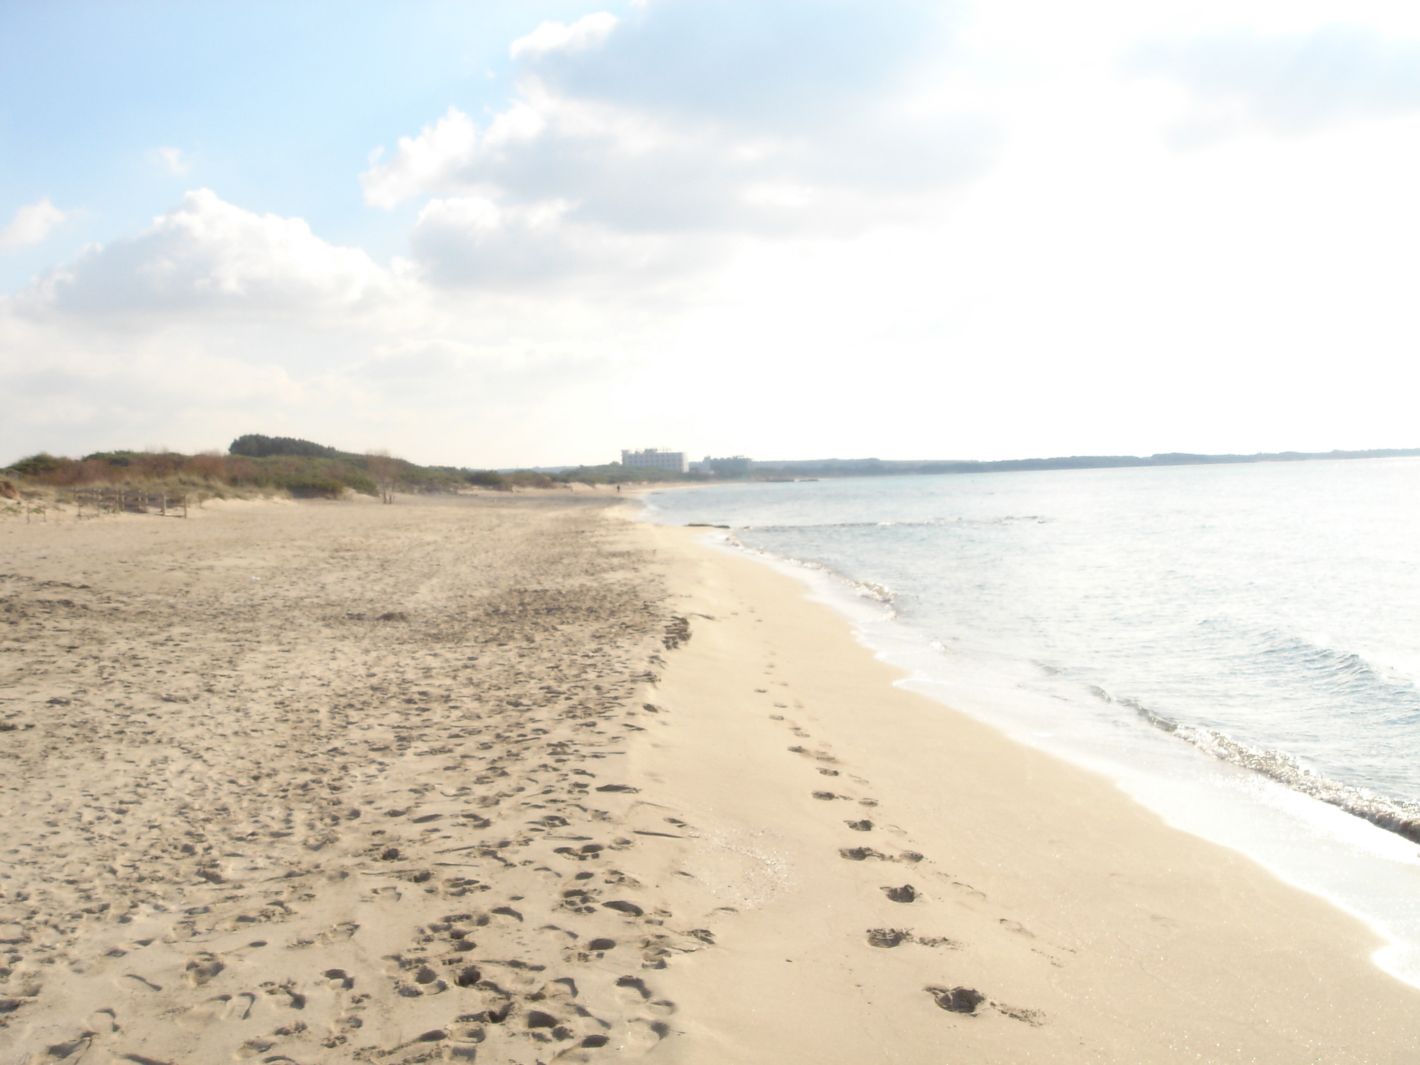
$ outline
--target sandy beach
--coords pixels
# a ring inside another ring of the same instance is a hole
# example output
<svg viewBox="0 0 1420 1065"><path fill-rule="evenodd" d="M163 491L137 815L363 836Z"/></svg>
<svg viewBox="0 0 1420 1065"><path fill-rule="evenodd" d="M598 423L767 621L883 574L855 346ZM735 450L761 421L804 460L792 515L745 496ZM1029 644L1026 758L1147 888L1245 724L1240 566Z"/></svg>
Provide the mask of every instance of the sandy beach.
<svg viewBox="0 0 1420 1065"><path fill-rule="evenodd" d="M1232 853L1171 829L1101 779L1026 748L893 682L841 619L783 574L700 543L698 531L641 526L608 494L558 493L359 503L210 504L186 520L136 516L0 526L0 1062L166 1063L664 1060L698 1062L1230 1062L1411 1064L1420 1059L1420 994L1370 965L1375 938L1360 924Z"/></svg>

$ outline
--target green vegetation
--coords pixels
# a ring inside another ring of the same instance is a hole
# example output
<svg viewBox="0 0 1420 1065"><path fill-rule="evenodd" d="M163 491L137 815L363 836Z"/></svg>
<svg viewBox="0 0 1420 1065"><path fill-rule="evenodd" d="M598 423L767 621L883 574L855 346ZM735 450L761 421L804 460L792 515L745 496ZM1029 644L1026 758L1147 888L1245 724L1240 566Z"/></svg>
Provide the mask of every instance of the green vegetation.
<svg viewBox="0 0 1420 1065"><path fill-rule="evenodd" d="M553 488L574 483L599 484L683 480L686 476L658 470L627 470L619 464L574 469L555 473L531 470L499 471L439 466L423 466L384 454L358 454L296 438L246 434L233 441L227 454L209 453L190 455L175 452L119 450L90 453L79 460L40 453L23 458L2 472L31 487L66 488L95 485L142 485L221 496L232 494L285 494L298 498L339 498L349 491L390 500L395 492L428 493L453 492L474 487L508 492L518 488Z"/></svg>
<svg viewBox="0 0 1420 1065"><path fill-rule="evenodd" d="M377 488L366 470L359 465L339 459L274 455L266 458L213 454L188 455L174 452L142 452L125 450L93 453L76 460L42 453L19 460L5 472L33 486L60 488L113 484L162 486L176 490L204 491L213 495L256 493L283 493L300 498L337 498L348 490L373 495Z"/></svg>
<svg viewBox="0 0 1420 1065"><path fill-rule="evenodd" d="M25 457L0 472L18 484L0 481L10 498L17 498L22 488L65 488L94 485L122 485L211 495L284 493L297 498L338 498L349 491L391 501L396 493L442 493L477 488L507 492L519 488L554 488L573 484L602 485L657 482L796 479L826 477L1105 468L1420 456L1420 449L1387 449L1317 453L1282 452L1247 455L1162 454L1150 456L1087 456L988 461L887 461L874 458L755 462L751 470L722 470L719 476L623 466L619 463L549 470L484 470L445 466L422 466L382 453L356 454L298 438L246 434L233 441L227 454L120 450L96 452L75 460L42 452Z"/></svg>
<svg viewBox="0 0 1420 1065"><path fill-rule="evenodd" d="M332 458L341 457L341 453L333 448L300 439L287 437L269 437L259 434L246 434L233 441L229 448L229 454L258 458L262 458L277 455Z"/></svg>

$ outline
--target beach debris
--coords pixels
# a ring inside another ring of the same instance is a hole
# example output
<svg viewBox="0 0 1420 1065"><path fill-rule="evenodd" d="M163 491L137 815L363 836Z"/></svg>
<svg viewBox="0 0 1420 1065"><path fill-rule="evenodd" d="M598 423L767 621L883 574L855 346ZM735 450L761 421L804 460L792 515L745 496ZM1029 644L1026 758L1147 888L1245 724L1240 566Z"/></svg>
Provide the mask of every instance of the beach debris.
<svg viewBox="0 0 1420 1065"><path fill-rule="evenodd" d="M884 886L882 889L890 901L900 903L910 903L916 901L920 893L910 884L905 884L901 886Z"/></svg>

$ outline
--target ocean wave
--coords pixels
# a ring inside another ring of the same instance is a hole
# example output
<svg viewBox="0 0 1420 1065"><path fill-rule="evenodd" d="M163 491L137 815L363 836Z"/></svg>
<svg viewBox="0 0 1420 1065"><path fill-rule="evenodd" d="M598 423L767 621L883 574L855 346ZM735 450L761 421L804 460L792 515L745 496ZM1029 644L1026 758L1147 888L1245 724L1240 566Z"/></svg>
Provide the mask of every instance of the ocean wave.
<svg viewBox="0 0 1420 1065"><path fill-rule="evenodd" d="M1103 702L1122 706L1133 711L1139 718L1154 727L1169 733L1179 733L1180 723L1132 698L1125 696L1118 698L1100 685L1089 685L1089 691Z"/></svg>
<svg viewBox="0 0 1420 1065"><path fill-rule="evenodd" d="M1413 842L1420 843L1420 804L1383 796L1367 789L1343 783L1316 773L1285 752L1250 746L1218 730L1185 725L1129 697L1117 697L1099 685L1091 685L1090 692L1102 701L1131 709L1144 723L1175 736L1214 758L1262 775L1298 792L1341 809Z"/></svg>
<svg viewBox="0 0 1420 1065"><path fill-rule="evenodd" d="M897 616L893 607L895 595L890 588L872 581L855 579L840 571L820 562L774 553L744 542L732 533L724 536L724 542L735 548L767 559L824 574L854 592L857 596L877 602L889 608L891 616Z"/></svg>
<svg viewBox="0 0 1420 1065"><path fill-rule="evenodd" d="M1300 669L1312 678L1333 687L1349 691L1368 689L1382 692L1394 702L1410 702L1420 711L1420 691L1413 680L1396 674L1355 652L1318 643L1296 634L1274 629L1265 629L1260 634L1262 658L1279 661L1288 671Z"/></svg>
<svg viewBox="0 0 1420 1065"><path fill-rule="evenodd" d="M1294 790L1334 806L1416 843L1420 843L1420 804L1397 800L1379 795L1369 790L1342 783L1315 773L1284 752L1251 747L1215 730L1178 729L1177 734L1200 749L1220 759L1268 777Z"/></svg>

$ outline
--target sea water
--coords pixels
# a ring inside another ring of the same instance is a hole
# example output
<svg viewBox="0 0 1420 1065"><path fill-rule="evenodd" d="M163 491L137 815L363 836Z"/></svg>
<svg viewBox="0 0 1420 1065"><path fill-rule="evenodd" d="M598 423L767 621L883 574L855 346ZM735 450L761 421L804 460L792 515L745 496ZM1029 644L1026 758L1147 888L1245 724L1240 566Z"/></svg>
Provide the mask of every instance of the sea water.
<svg viewBox="0 0 1420 1065"><path fill-rule="evenodd" d="M740 483L653 493L645 503L651 521L729 525L720 540L799 574L820 596L851 617L860 639L907 674L903 684L995 725L1009 735L1102 773L1172 824L1250 855L1284 880L1324 897L1370 924L1387 942L1374 959L1389 973L1420 985L1420 459L1392 459L834 479L785 483Z"/></svg>

